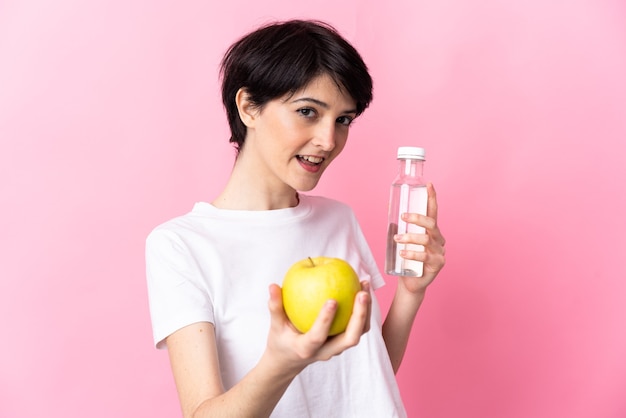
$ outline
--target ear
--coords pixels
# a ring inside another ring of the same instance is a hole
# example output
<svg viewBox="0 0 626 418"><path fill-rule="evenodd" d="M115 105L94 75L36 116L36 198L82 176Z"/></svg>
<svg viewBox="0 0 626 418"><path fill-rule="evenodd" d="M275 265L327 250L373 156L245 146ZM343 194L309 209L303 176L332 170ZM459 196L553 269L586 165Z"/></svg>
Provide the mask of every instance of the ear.
<svg viewBox="0 0 626 418"><path fill-rule="evenodd" d="M255 121L258 114L258 109L249 99L249 94L245 88L241 88L237 91L235 99L240 119L246 127L250 128L254 127Z"/></svg>

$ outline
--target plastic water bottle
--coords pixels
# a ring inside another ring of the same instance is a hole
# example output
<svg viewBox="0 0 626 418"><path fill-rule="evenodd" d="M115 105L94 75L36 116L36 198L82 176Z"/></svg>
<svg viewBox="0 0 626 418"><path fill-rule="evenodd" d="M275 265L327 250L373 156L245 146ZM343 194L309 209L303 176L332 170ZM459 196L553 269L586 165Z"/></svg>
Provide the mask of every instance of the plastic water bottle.
<svg viewBox="0 0 626 418"><path fill-rule="evenodd" d="M393 238L395 234L416 233L424 233L424 228L404 222L401 218L402 213L417 213L426 215L428 196L426 185L423 175L423 167L425 159L425 149L418 147L399 147L397 152L398 166L398 173L391 186L389 206L387 243L385 269L386 273L392 275L421 277L423 273L423 263L419 261L404 259L399 254L401 250L424 251L423 245L397 243Z"/></svg>

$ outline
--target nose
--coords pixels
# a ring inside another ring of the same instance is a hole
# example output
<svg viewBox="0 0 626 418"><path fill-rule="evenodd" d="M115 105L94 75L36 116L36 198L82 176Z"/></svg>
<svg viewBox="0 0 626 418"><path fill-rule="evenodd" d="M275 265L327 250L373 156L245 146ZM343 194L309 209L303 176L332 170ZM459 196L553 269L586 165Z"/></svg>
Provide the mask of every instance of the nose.
<svg viewBox="0 0 626 418"><path fill-rule="evenodd" d="M313 144L322 150L328 152L332 151L336 146L336 131L334 121L331 123L322 124L318 125L314 133Z"/></svg>

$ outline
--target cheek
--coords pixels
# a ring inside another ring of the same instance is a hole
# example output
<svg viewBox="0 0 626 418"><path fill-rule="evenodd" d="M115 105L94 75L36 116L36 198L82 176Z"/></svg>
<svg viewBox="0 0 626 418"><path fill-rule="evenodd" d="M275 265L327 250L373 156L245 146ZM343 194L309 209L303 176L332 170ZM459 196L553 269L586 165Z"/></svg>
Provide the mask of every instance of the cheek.
<svg viewBox="0 0 626 418"><path fill-rule="evenodd" d="M347 142L347 136L342 136L336 139L335 140L335 147L332 151L330 156L329 157L326 161L326 166L330 165L339 155L343 150Z"/></svg>
<svg viewBox="0 0 626 418"><path fill-rule="evenodd" d="M339 132L335 140L335 147L334 152L335 156L342 152L347 142L348 138L348 133L346 128L346 132Z"/></svg>
<svg viewBox="0 0 626 418"><path fill-rule="evenodd" d="M286 143L296 143L302 140L302 137L306 137L308 135L307 126L290 115L285 115L284 117L275 119L272 124L272 129L275 134L280 136Z"/></svg>
<svg viewBox="0 0 626 418"><path fill-rule="evenodd" d="M267 111L263 116L263 124L265 129L273 133L277 133L289 129L293 129L294 122L288 113L282 109L272 109L272 112Z"/></svg>

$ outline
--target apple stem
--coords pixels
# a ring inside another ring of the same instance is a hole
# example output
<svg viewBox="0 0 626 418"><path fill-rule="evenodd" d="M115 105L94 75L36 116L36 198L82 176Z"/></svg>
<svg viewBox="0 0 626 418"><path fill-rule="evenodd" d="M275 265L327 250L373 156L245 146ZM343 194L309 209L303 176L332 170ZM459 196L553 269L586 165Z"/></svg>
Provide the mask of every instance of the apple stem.
<svg viewBox="0 0 626 418"><path fill-rule="evenodd" d="M308 257L308 258L310 262L312 267L316 267L315 266L313 259L310 257Z"/></svg>

